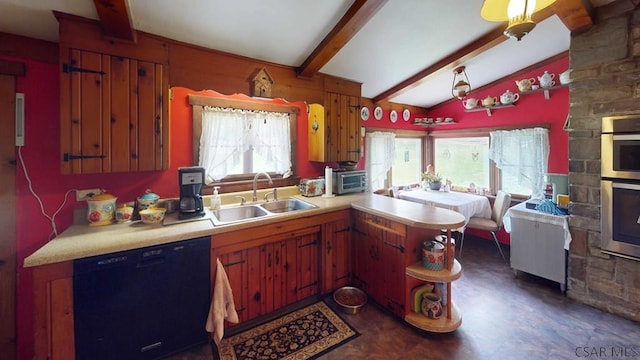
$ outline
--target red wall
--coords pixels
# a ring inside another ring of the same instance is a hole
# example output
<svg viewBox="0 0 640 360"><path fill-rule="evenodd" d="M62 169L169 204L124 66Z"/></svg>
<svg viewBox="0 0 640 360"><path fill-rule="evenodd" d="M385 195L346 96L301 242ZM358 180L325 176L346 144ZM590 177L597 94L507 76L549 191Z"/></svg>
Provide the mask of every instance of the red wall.
<svg viewBox="0 0 640 360"><path fill-rule="evenodd" d="M1 56L2 59L25 62L26 66L26 76L17 79L17 91L25 94L25 145L22 149L22 158L16 170L17 190L17 316L18 358L31 358L33 354L33 322L32 271L22 267L23 259L45 244L51 237L52 229L49 221L41 214L40 207L35 197L31 195L22 164L26 167L34 190L42 200L45 212L50 216L60 208L55 218L58 234L72 224L74 208L84 209L87 204L75 202L75 193L64 194L73 189L101 187L118 197L119 201L132 201L148 188L163 197L178 197L177 180L177 167L191 165L191 140L192 129L190 109L185 96L192 91L184 88L174 88L174 96L171 102L171 168L167 171L89 175L61 175L59 171L60 158L59 149L59 65ZM447 104L430 112L428 116L451 116L459 123L445 128L466 128L513 124L551 123L551 158L549 164L549 172L568 173L567 136L561 127L568 112L568 89L561 89L553 92L549 101L545 101L541 94L521 98L515 108L496 110L491 118L483 112L464 113L459 102ZM294 103L302 108L297 120L297 167L299 176L308 177L321 175L324 164L308 162L307 120L305 103ZM382 120L376 121L372 117L361 125L368 127L417 129L412 123L415 113L408 122L403 122L400 112L397 123L391 124L386 110ZM498 96L507 89L515 91L516 87L512 80L472 95L479 98L489 95ZM560 73L568 68L568 59L564 59L544 68L553 73ZM543 69L522 77L530 77L540 75Z"/></svg>
<svg viewBox="0 0 640 360"><path fill-rule="evenodd" d="M557 173L568 174L568 133L562 129L569 111L569 87L564 87L550 91L550 100L545 100L544 93L540 92L520 97L514 107L494 110L489 117L485 111L473 112L465 112L461 101L453 101L433 109L427 115L434 118L439 117L453 117L456 124L438 127L434 130L477 128L482 127L541 124L551 124L549 133L550 151L548 169L550 173ZM498 98L507 90L517 94L518 90L514 80L529 78L538 78L545 70L556 75L555 82L559 86L559 74L568 69L570 60L566 57L541 68L478 91L472 91L469 97L483 99L489 96L494 96ZM473 74L469 74L472 85Z"/></svg>
<svg viewBox="0 0 640 360"><path fill-rule="evenodd" d="M411 130L424 130L425 128L412 124L415 117L453 117L455 124L426 128L430 131L442 131L447 130L519 125L524 126L529 126L533 124L545 124L550 125L549 133L550 151L548 166L548 172L555 173L568 174L568 134L563 128L569 109L569 91L568 87L550 90L550 98L546 101L542 92L521 96L514 107L499 109L495 109L489 117L485 111L471 112L465 112L461 101L456 100L447 102L430 110L427 114L412 114L408 122L403 121L399 111L397 123L392 123L389 119L389 110L385 110L381 120L375 120L372 116L366 121L361 122L362 126L374 128ZM555 74L555 83L559 85L559 74L568 69L569 65L569 58L565 57L543 67L471 93L469 97L483 99L489 96L494 96L499 98L507 89L514 93L518 92L515 80L530 78L536 79L546 70L550 73ZM498 235L499 242L509 244L509 235L503 230ZM467 232L484 238L491 239L488 233L471 230ZM473 86L473 74L469 74ZM364 167L363 160L359 166ZM369 109L372 114L374 109Z"/></svg>
<svg viewBox="0 0 640 360"><path fill-rule="evenodd" d="M550 143L550 152L548 168L550 173L568 174L568 133L562 129L569 111L569 90L567 86L559 89L550 90L550 100L545 100L544 93L540 92L523 96L516 102L516 106L511 108L495 109L489 117L485 111L471 112L465 112L461 101L449 101L433 108L426 114L412 114L408 122L403 121L401 111L398 112L398 119L396 123L392 123L389 119L390 110L384 109L382 120L374 120L373 115L373 109L369 109L371 114L368 121L361 121L361 126L370 128L435 131L518 125L523 126L529 126L533 124L545 124L550 125L549 139ZM558 75L569 68L569 58L565 57L541 68L477 91L472 91L469 97L483 99L489 96L494 96L498 98L507 90L517 94L518 90L514 80L529 78L538 78L545 70L556 75L555 82L559 84ZM413 124L415 117L452 117L456 123L437 127L424 128ZM470 74L472 84L473 74Z"/></svg>
<svg viewBox="0 0 640 360"><path fill-rule="evenodd" d="M33 322L32 269L22 267L24 258L30 255L52 238L52 227L49 220L42 214L37 200L29 191L29 187L21 165L25 166L35 192L42 200L45 213L50 216L60 208L55 218L58 233L62 232L72 224L74 208L84 209L87 204L76 202L74 189L102 188L118 197L118 201L133 201L148 188L162 197L178 197L177 167L191 165L191 148L192 129L191 110L185 95L195 92L182 88L174 88L174 96L171 102L170 141L171 168L167 171L82 175L61 175L59 170L60 160L59 140L60 136L59 121L59 88L58 65L2 56L0 58L26 63L26 76L17 79L17 91L25 94L25 145L21 150L23 160L16 169L17 197L17 318L18 358L31 358L33 345ZM324 164L309 163L307 152L307 115L305 102L292 103L302 109L297 117L298 157L298 175L307 177L321 175Z"/></svg>

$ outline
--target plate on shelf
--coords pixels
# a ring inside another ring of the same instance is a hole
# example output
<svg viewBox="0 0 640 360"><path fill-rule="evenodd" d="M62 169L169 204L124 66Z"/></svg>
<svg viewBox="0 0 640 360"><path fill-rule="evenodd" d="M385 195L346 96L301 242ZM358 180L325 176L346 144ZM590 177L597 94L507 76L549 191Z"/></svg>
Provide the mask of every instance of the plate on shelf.
<svg viewBox="0 0 640 360"><path fill-rule="evenodd" d="M381 107L379 106L374 109L374 118L377 120L381 120L383 113L383 111Z"/></svg>
<svg viewBox="0 0 640 360"><path fill-rule="evenodd" d="M408 109L404 109L402 115L404 121L408 121L410 117L410 110Z"/></svg>
<svg viewBox="0 0 640 360"><path fill-rule="evenodd" d="M392 123L395 123L397 121L398 117L397 111L396 110L392 110L390 113L390 119Z"/></svg>
<svg viewBox="0 0 640 360"><path fill-rule="evenodd" d="M370 115L369 110L366 106L361 108L361 118L363 121L367 121Z"/></svg>

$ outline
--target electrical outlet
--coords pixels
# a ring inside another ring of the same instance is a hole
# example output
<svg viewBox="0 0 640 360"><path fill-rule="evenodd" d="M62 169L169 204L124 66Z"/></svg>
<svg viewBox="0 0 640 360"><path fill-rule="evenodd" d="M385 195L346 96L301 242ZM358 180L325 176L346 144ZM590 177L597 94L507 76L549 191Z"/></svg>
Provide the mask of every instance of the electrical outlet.
<svg viewBox="0 0 640 360"><path fill-rule="evenodd" d="M85 201L89 199L93 196L101 193L101 189L85 189L81 190L76 190L76 201Z"/></svg>

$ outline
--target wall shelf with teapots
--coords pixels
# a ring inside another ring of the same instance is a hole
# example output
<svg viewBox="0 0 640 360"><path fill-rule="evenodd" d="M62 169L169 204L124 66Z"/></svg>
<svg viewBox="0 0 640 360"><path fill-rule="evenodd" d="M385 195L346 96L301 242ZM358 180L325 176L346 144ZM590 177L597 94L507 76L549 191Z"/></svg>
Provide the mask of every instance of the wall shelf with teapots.
<svg viewBox="0 0 640 360"><path fill-rule="evenodd" d="M516 106L513 104L519 99L519 95L517 93L513 93L508 90L498 98L493 96L488 96L482 100L478 100L473 98L468 98L463 100L462 102L465 112L469 112L486 111L487 116L492 116L492 110Z"/></svg>
<svg viewBox="0 0 640 360"><path fill-rule="evenodd" d="M486 111L486 112L488 116L492 116L492 111L496 109L500 109L504 108L515 107L515 105L513 104L498 104L500 105L486 106L479 106L474 108L468 109L465 108L464 112L471 112Z"/></svg>
<svg viewBox="0 0 640 360"><path fill-rule="evenodd" d="M555 90L569 86L567 85L560 85L558 86L554 86L546 88L542 88L532 89L527 91L523 91L519 92L519 94L524 95L530 95L536 93L544 93L544 97L546 101L550 99L550 91Z"/></svg>

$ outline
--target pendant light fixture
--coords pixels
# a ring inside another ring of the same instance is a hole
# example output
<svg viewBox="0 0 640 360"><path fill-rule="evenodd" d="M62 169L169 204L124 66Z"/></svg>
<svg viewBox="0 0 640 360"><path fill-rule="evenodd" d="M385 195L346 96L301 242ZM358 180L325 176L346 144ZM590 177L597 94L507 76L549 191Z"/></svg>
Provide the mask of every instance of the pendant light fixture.
<svg viewBox="0 0 640 360"><path fill-rule="evenodd" d="M484 20L501 22L508 21L508 25L504 32L506 36L519 40L531 31L536 25L532 18L533 13L545 8L555 2L554 0L485 0L481 9L481 15Z"/></svg>
<svg viewBox="0 0 640 360"><path fill-rule="evenodd" d="M465 70L465 66L458 66L453 71L454 75L452 85L452 95L457 98L462 100L470 91L471 87Z"/></svg>

